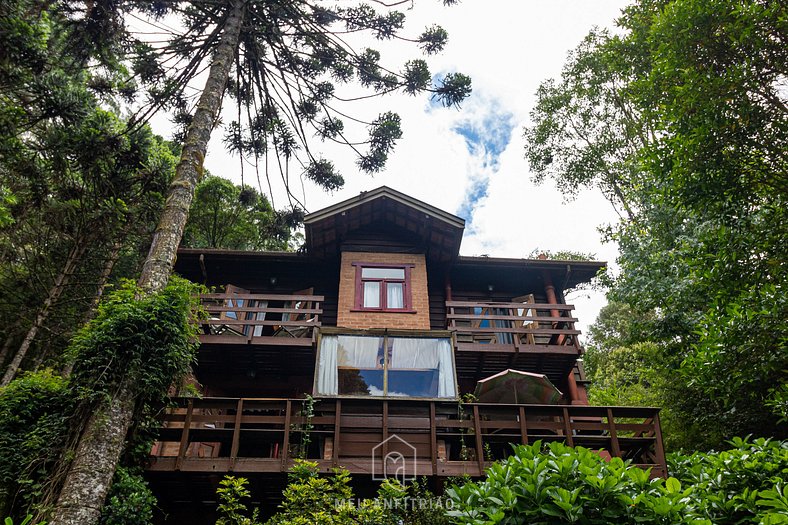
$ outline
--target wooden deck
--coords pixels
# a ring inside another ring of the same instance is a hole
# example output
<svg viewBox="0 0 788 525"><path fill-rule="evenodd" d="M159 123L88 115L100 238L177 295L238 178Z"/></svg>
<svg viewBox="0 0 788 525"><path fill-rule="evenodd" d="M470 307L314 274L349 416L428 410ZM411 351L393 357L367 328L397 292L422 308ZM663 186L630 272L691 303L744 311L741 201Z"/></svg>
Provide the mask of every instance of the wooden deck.
<svg viewBox="0 0 788 525"><path fill-rule="evenodd" d="M279 346L313 346L314 329L321 326L323 296L316 295L229 293L201 294L201 301L209 317L203 322L200 342L204 344L227 344L232 345L245 344Z"/></svg>
<svg viewBox="0 0 788 525"><path fill-rule="evenodd" d="M455 334L456 346L455 358L458 376L480 378L510 368L546 374L555 384L561 384L582 353L578 338L580 331L575 328L576 318L572 317L573 305L536 303L532 300L527 302L511 302L447 301L447 328Z"/></svg>
<svg viewBox="0 0 788 525"><path fill-rule="evenodd" d="M410 461L414 475L443 477L462 475L479 476L491 461L501 459L511 454L511 443L531 443L536 440L560 441L601 451L603 455L622 457L641 467L651 468L654 476L665 476L666 468L659 421L659 409L634 407L599 407L556 405L501 405L423 400L335 399L316 400L311 408L301 399L181 398L172 400L177 405L163 416L159 440L153 448L148 470L162 472L271 473L288 471L297 456L318 462L323 472L340 465L355 474L371 474L382 471L384 458L391 452L399 452Z"/></svg>

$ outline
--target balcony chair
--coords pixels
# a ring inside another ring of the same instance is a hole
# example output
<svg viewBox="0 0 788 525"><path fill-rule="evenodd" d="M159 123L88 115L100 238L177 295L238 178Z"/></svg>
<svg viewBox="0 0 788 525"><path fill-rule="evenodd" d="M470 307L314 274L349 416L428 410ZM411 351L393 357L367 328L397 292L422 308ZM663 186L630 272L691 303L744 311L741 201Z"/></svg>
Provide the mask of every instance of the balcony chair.
<svg viewBox="0 0 788 525"><path fill-rule="evenodd" d="M287 321L302 322L303 326L281 325L275 325L273 335L282 337L303 338L310 334L314 326L316 326L318 319L317 315L309 313L288 312L282 314L282 321L287 322ZM314 308L316 302L309 300L287 301L284 307L296 310L310 310ZM311 287L303 290L296 291L293 295L305 295L309 296L314 295L314 288Z"/></svg>

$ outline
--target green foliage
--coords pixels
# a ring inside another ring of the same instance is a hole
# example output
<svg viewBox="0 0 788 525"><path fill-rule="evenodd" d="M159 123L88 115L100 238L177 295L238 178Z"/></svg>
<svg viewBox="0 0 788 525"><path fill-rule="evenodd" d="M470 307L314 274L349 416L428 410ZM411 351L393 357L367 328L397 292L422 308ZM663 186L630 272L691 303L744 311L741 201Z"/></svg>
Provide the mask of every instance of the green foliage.
<svg viewBox="0 0 788 525"><path fill-rule="evenodd" d="M162 403L170 385L189 370L198 345L198 327L194 317L200 312L198 293L200 289L198 285L174 276L165 289L158 293L144 294L133 282L126 282L106 297L99 307L97 315L76 334L69 350L75 360L72 381L82 399L98 401L112 394L122 380L133 379L136 394L142 403Z"/></svg>
<svg viewBox="0 0 788 525"><path fill-rule="evenodd" d="M302 221L303 213L299 208L289 212L276 212L265 197L249 186L236 186L224 178L209 176L197 185L182 243L183 247L198 248L219 248L241 250L286 250L290 242L296 240L292 230Z"/></svg>
<svg viewBox="0 0 788 525"><path fill-rule="evenodd" d="M382 482L375 499L356 501L350 485L351 478L347 470L335 469L330 476L319 476L317 463L298 459L288 475L289 483L283 493L283 500L277 513L267 521L265 525L448 525L449 521L444 513L445 498L436 497L427 489L426 480L420 480L406 486L395 480L387 479ZM218 509L220 517L216 525L257 525L257 509L250 516L244 500L250 497L246 479L227 476L221 481L217 492L220 502Z"/></svg>
<svg viewBox="0 0 788 525"><path fill-rule="evenodd" d="M573 448L557 442L544 446L541 442L514 448L514 455L488 469L484 480L451 487L447 492L454 509L448 512L454 523L479 525L528 523L539 524L575 523L584 524L629 523L720 525L747 523L778 523L788 515L783 513L784 496L782 479L786 473L786 443L759 441L752 443L739 440L734 451L718 454L700 454L671 457L671 472L676 477L651 479L648 472L632 466L618 458L607 461L593 451L580 447Z"/></svg>
<svg viewBox="0 0 788 525"><path fill-rule="evenodd" d="M68 381L48 370L25 374L0 390L0 481L0 515L8 515L14 510L14 515L23 516L42 494L48 481L48 470L57 459L64 443L68 425L68 415L73 406L73 400L69 394Z"/></svg>
<svg viewBox="0 0 788 525"><path fill-rule="evenodd" d="M33 522L33 515L27 515L18 525L46 525L47 521ZM4 525L13 525L13 519L10 517L6 517L4 521Z"/></svg>
<svg viewBox="0 0 788 525"><path fill-rule="evenodd" d="M785 505L784 480L788 478L788 443L763 439L750 440L735 438L730 444L734 448L716 453L673 454L668 456L669 472L683 483L694 488L700 512L715 523L780 523L776 517L781 515L784 523L788 518L788 509Z"/></svg>
<svg viewBox="0 0 788 525"><path fill-rule="evenodd" d="M145 525L151 523L156 502L155 498L143 477L141 471L136 471L123 467L118 467L106 503L102 509L102 513L100 521L100 525Z"/></svg>
<svg viewBox="0 0 788 525"><path fill-rule="evenodd" d="M545 82L540 89L531 127L526 130L526 154L538 181L550 177L570 193L590 186L601 190L622 214L621 221L606 231L606 238L618 243L620 274L606 277L611 288L607 298L632 314L632 323L620 315L622 341L596 339L605 357L616 347L649 342L659 355L653 370L668 387L662 400L676 420L677 443L690 447L715 448L734 435L754 434L784 437L788 434L780 392L788 366L786 319L788 208L788 114L780 79L785 79L788 47L776 43L787 38L785 2L748 1L732 6L729 2L697 0L640 0L625 9L614 34L594 30L569 57L559 80Z"/></svg>
<svg viewBox="0 0 788 525"><path fill-rule="evenodd" d="M250 493L246 487L248 481L244 478L236 478L232 476L225 476L220 483L220 487L217 490L217 495L220 502L217 509L220 516L215 525L256 525L260 523L257 518L258 514L258 509L254 510L250 518L245 516L247 512L247 507L243 500L250 498Z"/></svg>

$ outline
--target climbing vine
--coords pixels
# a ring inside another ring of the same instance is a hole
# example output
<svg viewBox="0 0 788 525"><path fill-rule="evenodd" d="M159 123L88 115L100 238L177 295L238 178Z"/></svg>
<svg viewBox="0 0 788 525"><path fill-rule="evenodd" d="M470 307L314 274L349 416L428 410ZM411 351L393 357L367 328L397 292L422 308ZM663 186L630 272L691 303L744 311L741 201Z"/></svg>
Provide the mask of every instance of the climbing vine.
<svg viewBox="0 0 788 525"><path fill-rule="evenodd" d="M168 391L190 372L198 344L199 286L173 276L167 287L160 292L146 294L132 282L124 282L102 302L95 317L78 332L67 350L74 364L71 376L67 381L50 372L25 375L0 392L0 476L4 480L20 480L15 483L2 481L0 495L1 510L6 514L20 516L31 509L41 518L55 499L75 446L90 415L115 394L123 381L132 384L136 408L132 427L128 435L122 468L115 474L116 485L109 494L102 522L108 524L128 523L124 519L135 519L134 523L147 523L156 502L141 476L141 466L154 439L155 416L166 405Z"/></svg>

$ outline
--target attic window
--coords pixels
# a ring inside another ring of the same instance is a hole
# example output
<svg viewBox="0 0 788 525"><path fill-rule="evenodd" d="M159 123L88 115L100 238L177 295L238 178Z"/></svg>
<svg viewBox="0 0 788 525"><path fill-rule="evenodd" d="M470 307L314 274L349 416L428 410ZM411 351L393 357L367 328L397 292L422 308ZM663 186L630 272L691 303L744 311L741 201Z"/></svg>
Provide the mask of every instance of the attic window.
<svg viewBox="0 0 788 525"><path fill-rule="evenodd" d="M354 263L356 270L355 293L355 310L365 310L403 312L410 312L412 307L410 279L413 264L384 264Z"/></svg>

